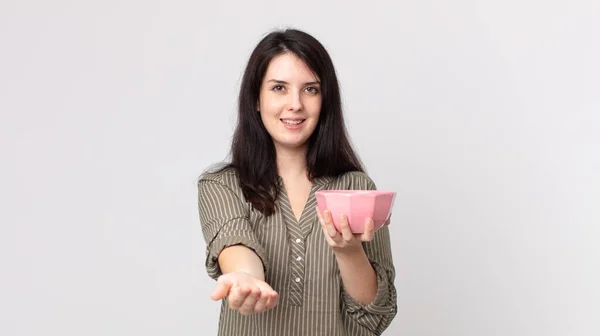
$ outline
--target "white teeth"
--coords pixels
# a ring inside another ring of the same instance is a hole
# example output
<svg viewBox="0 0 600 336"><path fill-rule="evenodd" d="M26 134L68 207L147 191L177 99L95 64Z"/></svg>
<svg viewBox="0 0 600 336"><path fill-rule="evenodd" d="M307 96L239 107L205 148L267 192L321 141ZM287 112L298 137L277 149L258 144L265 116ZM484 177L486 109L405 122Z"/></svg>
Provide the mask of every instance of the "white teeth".
<svg viewBox="0 0 600 336"><path fill-rule="evenodd" d="M282 119L283 122L290 125L297 125L303 122L305 120L292 120Z"/></svg>

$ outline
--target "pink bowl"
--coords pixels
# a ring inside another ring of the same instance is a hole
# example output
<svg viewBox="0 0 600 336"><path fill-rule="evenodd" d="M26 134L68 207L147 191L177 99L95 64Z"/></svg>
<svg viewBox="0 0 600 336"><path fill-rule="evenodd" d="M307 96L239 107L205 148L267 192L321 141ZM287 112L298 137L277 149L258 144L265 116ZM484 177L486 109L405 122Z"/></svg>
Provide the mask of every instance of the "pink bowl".
<svg viewBox="0 0 600 336"><path fill-rule="evenodd" d="M375 231L379 230L390 216L396 194L395 192L374 190L322 190L315 193L316 198L319 210L322 214L325 209L331 211L334 227L339 231L341 231L339 226L340 214L345 213L347 217L349 225L353 233L363 233L367 217L371 217L374 222L374 227Z"/></svg>

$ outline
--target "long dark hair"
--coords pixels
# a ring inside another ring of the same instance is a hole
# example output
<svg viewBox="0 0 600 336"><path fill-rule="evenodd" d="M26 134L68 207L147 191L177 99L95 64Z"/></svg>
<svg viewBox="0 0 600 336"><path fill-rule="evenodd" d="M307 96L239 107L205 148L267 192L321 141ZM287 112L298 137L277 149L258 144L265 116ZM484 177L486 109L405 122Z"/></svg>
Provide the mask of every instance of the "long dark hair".
<svg viewBox="0 0 600 336"><path fill-rule="evenodd" d="M275 212L275 201L278 195L278 174L276 162L276 153L273 141L263 124L257 109L257 103L263 78L270 62L274 57L287 52L291 52L304 61L311 70L320 78L322 97L321 110L318 124L308 141L307 162L308 177L312 180L324 176L335 177L350 171L364 171L363 165L351 145L343 117L339 85L336 73L331 58L322 44L309 34L295 29L272 31L260 41L251 54L242 79L238 103L238 122L233 137L231 148L231 163L223 168L234 168L238 175L244 196L255 208L267 216Z"/></svg>

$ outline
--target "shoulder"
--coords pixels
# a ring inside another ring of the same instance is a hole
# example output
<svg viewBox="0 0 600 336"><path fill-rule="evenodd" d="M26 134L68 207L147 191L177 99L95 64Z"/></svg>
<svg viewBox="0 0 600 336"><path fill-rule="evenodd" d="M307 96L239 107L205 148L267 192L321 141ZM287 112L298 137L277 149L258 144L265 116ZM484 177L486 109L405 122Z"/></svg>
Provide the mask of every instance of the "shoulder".
<svg viewBox="0 0 600 336"><path fill-rule="evenodd" d="M331 181L331 185L332 189L345 190L376 190L376 185L372 178L368 174L364 172L358 171L350 171L345 173L338 176Z"/></svg>
<svg viewBox="0 0 600 336"><path fill-rule="evenodd" d="M212 167L203 172L200 176L198 181L199 183L204 182L213 182L225 184L231 184L231 182L235 182L239 181L236 170L232 167L228 166L212 166Z"/></svg>
<svg viewBox="0 0 600 336"><path fill-rule="evenodd" d="M223 166L211 169L210 169L201 174L198 180L198 187L200 191L217 188L226 190L238 196L238 197L242 195L238 174L235 168L228 166Z"/></svg>

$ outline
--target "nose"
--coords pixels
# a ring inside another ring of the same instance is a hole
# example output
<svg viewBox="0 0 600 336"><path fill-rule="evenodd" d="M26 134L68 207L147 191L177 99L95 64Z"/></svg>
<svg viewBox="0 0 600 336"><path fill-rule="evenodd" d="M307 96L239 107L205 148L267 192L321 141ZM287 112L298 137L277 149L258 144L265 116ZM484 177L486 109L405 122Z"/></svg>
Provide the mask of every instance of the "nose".
<svg viewBox="0 0 600 336"><path fill-rule="evenodd" d="M299 92L293 92L295 93L290 93L288 102L288 106L290 110L295 111L301 111L303 107L301 95Z"/></svg>

